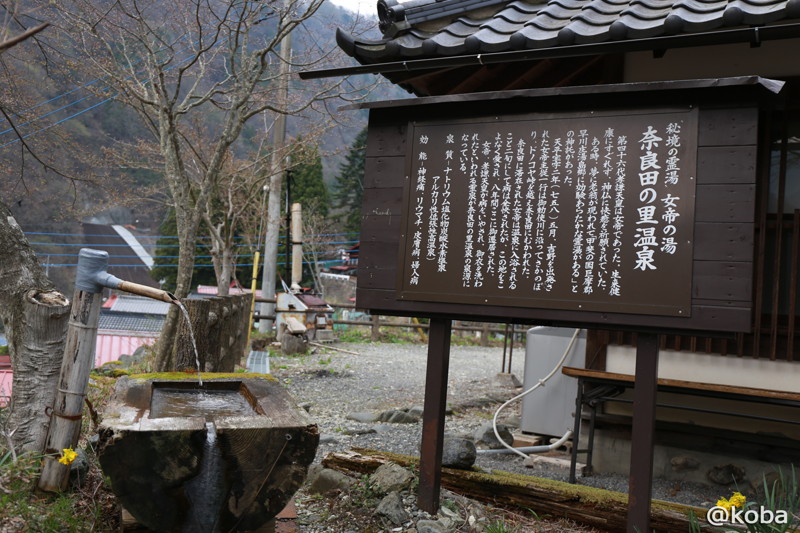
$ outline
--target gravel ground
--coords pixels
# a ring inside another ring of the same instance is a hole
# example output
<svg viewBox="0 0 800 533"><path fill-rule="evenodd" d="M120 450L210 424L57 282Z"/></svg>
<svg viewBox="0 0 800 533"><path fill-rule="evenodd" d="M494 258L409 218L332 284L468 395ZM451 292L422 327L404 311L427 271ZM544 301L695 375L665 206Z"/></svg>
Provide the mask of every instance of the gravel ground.
<svg viewBox="0 0 800 533"><path fill-rule="evenodd" d="M273 357L271 361L272 374L283 382L298 403L307 404L311 415L321 430L321 441L316 460L320 461L327 453L362 447L418 456L422 424L396 424L362 423L348 419L347 415L354 412L406 409L423 404L426 360L426 345L377 343L335 343L333 347L359 353L355 355L318 348L311 355L296 357ZM522 391L500 386L495 380L502 364L502 347L452 346L448 385L448 405L456 412L446 417L446 436L471 435L476 428L490 421L499 403ZM653 490L653 498L700 506L710 506L719 496L718 489L704 485L655 479ZM480 455L476 466L566 481L567 472L550 472L524 467L520 457L512 455ZM602 474L579 479L579 483L623 492L627 492L627 476ZM524 350L518 347L514 353L512 373L523 380ZM504 410L500 420L513 425L519 416L519 402Z"/></svg>

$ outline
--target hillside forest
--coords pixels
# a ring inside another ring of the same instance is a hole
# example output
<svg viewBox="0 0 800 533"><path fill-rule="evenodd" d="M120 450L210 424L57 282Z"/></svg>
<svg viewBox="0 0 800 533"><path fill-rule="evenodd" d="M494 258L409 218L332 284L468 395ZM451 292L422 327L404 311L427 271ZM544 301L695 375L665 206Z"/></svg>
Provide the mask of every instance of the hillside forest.
<svg viewBox="0 0 800 533"><path fill-rule="evenodd" d="M335 46L335 29L375 37L376 22L322 0L275 2L199 2L194 0L139 2L21 0L0 5L3 37L46 23L48 27L0 55L0 174L0 199L17 219L50 278L64 295L72 292L75 258L84 238L85 224L117 224L128 228L157 259L150 276L181 296L200 283L227 287L238 282L249 287L254 252L264 246L271 190L280 200L271 215L284 224L288 181L289 201L304 204L305 232L314 235L305 258L308 270L323 268L327 259L358 241L366 112L338 111L346 103L404 97L405 93L372 76L301 81L296 72L354 64ZM285 117L285 143L277 133L280 117ZM284 42L292 54L281 55ZM278 254L284 253L281 237Z"/></svg>

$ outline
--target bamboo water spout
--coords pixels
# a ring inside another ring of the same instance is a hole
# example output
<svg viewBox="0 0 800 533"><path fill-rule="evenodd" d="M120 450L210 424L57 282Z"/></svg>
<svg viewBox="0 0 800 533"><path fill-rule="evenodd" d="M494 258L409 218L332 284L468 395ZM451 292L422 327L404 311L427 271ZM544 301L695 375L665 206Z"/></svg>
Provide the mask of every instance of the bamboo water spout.
<svg viewBox="0 0 800 533"><path fill-rule="evenodd" d="M58 491L66 488L69 476L69 465L60 463L57 456L62 450L74 448L77 444L80 432L82 410L90 373L93 366L103 287L117 289L179 305L179 300L169 292L121 280L107 272L108 252L83 248L79 253L75 292L73 298L63 360L55 400L50 413L51 421L45 446L45 457L38 488L47 491Z"/></svg>
<svg viewBox="0 0 800 533"><path fill-rule="evenodd" d="M122 280L107 272L108 260L108 252L84 248L80 250L76 283L76 289L93 293L99 293L104 288L117 289L137 295L151 298L169 303L178 304L179 300L170 292L131 282Z"/></svg>

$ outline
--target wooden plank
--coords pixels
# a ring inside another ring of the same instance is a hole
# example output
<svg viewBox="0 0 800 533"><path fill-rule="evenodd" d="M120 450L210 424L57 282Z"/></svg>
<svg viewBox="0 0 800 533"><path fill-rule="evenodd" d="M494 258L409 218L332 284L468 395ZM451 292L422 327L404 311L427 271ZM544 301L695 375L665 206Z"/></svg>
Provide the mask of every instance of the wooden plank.
<svg viewBox="0 0 800 533"><path fill-rule="evenodd" d="M362 216L386 216L391 215L400 216L402 212L403 191L402 187L394 187L392 188L370 189L364 189L362 212Z"/></svg>
<svg viewBox="0 0 800 533"><path fill-rule="evenodd" d="M385 268L396 268L398 253L399 252L397 243L381 241L362 241L360 247L362 255L359 259L359 275L362 269ZM381 261L376 261L379 257ZM366 254L362 253L366 250Z"/></svg>
<svg viewBox="0 0 800 533"><path fill-rule="evenodd" d="M365 174L364 185L365 189L370 189L400 187L404 186L405 168L405 159L402 155L392 157L367 157L365 160Z"/></svg>
<svg viewBox="0 0 800 533"><path fill-rule="evenodd" d="M726 146L724 147L699 147L697 155L697 185L715 184L756 183L757 146Z"/></svg>
<svg viewBox="0 0 800 533"><path fill-rule="evenodd" d="M662 378L658 378L658 387L672 387L698 391L717 392L723 394L732 394L800 402L800 393L789 391L779 391L766 389L699 382ZM581 377L604 380L634 383L634 375L570 367L564 366L561 371L565 375L577 378Z"/></svg>
<svg viewBox="0 0 800 533"><path fill-rule="evenodd" d="M698 146L756 145L758 140L758 109L754 107L746 108L727 108L715 109L701 108L699 113L698 126Z"/></svg>
<svg viewBox="0 0 800 533"><path fill-rule="evenodd" d="M654 316L531 308L425 302L398 300L394 289L368 289L357 287L357 306L361 309L369 309L384 315L415 316L420 317L445 316L453 319L503 322L507 320L514 320L521 324L556 325L571 327L583 323L585 328L595 326L601 329L628 325L627 329L646 328L650 329L684 331L688 330L743 332L750 331L751 308L746 305L693 305L691 317L658 317Z"/></svg>
<svg viewBox="0 0 800 533"><path fill-rule="evenodd" d="M797 303L798 273L800 266L800 210L795 209L793 215L793 222L791 238L791 250L790 255L791 259L789 292L788 293L789 303L786 359L790 362L794 360L794 348L796 317Z"/></svg>
<svg viewBox="0 0 800 533"><path fill-rule="evenodd" d="M370 241L391 242L399 246L400 226L402 217L399 215L367 215L362 217L361 231L360 238L362 243Z"/></svg>
<svg viewBox="0 0 800 533"><path fill-rule="evenodd" d="M695 222L740 222L755 223L755 185L747 184L714 184L712 185L700 185L696 186L695 217Z"/></svg>
<svg viewBox="0 0 800 533"><path fill-rule="evenodd" d="M723 223L699 222L695 225L694 260L748 261L753 261L754 228L752 224L744 223Z"/></svg>
<svg viewBox="0 0 800 533"><path fill-rule="evenodd" d="M694 261L693 266L693 303L696 303L696 299L717 300L730 300L747 301L752 297L752 286L753 264L749 262L732 262Z"/></svg>
<svg viewBox="0 0 800 533"><path fill-rule="evenodd" d="M394 290L397 280L397 269L392 267L370 267L363 270L359 267L359 272L357 284L358 287L364 289L390 290Z"/></svg>
<svg viewBox="0 0 800 533"><path fill-rule="evenodd" d="M366 157L404 156L406 151L408 116L403 116L396 111L392 112L385 110L371 110L370 115L367 140Z"/></svg>

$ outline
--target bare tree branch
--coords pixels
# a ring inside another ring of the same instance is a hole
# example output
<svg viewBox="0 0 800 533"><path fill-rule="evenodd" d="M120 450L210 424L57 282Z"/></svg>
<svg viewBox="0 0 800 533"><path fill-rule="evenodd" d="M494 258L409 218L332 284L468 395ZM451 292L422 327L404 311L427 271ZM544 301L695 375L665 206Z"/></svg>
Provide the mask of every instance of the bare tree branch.
<svg viewBox="0 0 800 533"><path fill-rule="evenodd" d="M12 47L24 41L48 27L51 24L47 23L44 23L40 25L28 30L21 34L5 41L0 43L0 53L7 49Z"/></svg>

